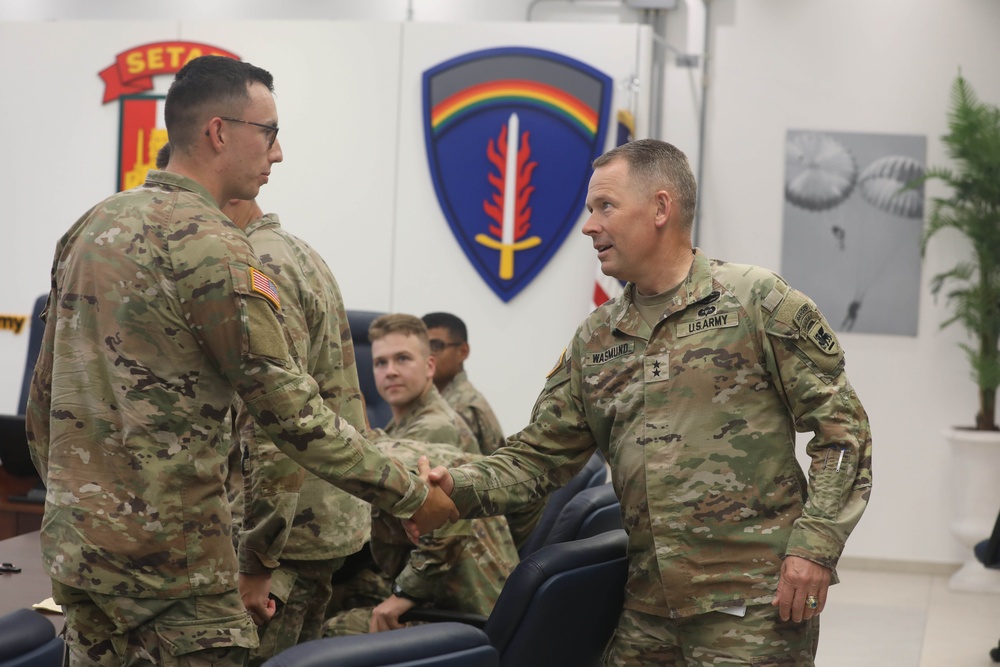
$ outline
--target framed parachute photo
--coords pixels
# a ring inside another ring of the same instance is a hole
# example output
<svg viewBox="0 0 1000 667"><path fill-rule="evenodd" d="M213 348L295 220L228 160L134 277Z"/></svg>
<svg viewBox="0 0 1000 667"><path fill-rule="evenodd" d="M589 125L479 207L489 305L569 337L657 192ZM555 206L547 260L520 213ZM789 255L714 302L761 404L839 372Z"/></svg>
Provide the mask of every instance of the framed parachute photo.
<svg viewBox="0 0 1000 667"><path fill-rule="evenodd" d="M786 137L781 275L795 287L810 295L838 331L915 336L917 332L920 276L920 242L923 226L924 188L905 189L906 184L923 175L926 162L926 138L921 136L873 134L807 130L788 130Z"/></svg>

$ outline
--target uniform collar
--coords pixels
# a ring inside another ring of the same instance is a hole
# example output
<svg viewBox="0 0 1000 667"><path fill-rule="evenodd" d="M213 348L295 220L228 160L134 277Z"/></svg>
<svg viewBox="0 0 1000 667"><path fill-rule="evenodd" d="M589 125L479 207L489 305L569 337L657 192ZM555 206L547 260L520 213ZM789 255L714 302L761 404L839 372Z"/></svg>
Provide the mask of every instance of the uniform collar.
<svg viewBox="0 0 1000 667"><path fill-rule="evenodd" d="M667 306L661 320L702 300L710 295L714 285L711 262L700 249L695 248L693 261L687 277L678 290L673 302ZM630 282L626 286L622 295L613 305L610 320L613 331L648 339L652 332L640 314L637 308L633 307L634 284Z"/></svg>
<svg viewBox="0 0 1000 667"><path fill-rule="evenodd" d="M147 174L146 183L183 189L190 191L203 197L214 206L218 209L218 204L206 188L196 181L187 177L173 173L157 170L150 170Z"/></svg>

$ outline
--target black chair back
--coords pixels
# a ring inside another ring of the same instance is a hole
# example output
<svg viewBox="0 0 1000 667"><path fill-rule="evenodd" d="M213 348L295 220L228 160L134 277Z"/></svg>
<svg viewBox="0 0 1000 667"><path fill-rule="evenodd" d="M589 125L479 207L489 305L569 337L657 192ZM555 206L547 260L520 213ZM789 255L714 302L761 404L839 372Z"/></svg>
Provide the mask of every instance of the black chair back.
<svg viewBox="0 0 1000 667"><path fill-rule="evenodd" d="M27 356L17 414L25 414L31 380L36 362L39 354L44 331L44 323L40 320L40 316L46 306L48 294L37 297L33 308L31 320L29 324L29 336Z"/></svg>
<svg viewBox="0 0 1000 667"><path fill-rule="evenodd" d="M55 629L52 623L40 613L26 608L20 609L0 617L0 667L59 667L63 662L64 644L62 639L55 636Z"/></svg>
<svg viewBox="0 0 1000 667"><path fill-rule="evenodd" d="M379 395L374 381L372 360L371 343L368 337L368 328L373 320L384 313L372 311L348 310L347 315L354 347L360 387L365 400L369 423L372 428L384 427L390 421L392 416L390 406Z"/></svg>
<svg viewBox="0 0 1000 667"><path fill-rule="evenodd" d="M508 579L484 628L493 646L499 651L501 667L551 667L555 665L571 665L575 667L597 667L616 626L624 603L624 590L627 574L627 536L623 530L602 533L590 538L544 546L519 564Z"/></svg>
<svg viewBox="0 0 1000 667"><path fill-rule="evenodd" d="M543 545L553 543L548 538L555 523L566 504L572 500L578 493L585 489L604 484L607 478L607 471L603 455L599 452L595 452L583 469L569 481L566 485L550 494L538 523L518 550L519 556L522 560L533 553Z"/></svg>

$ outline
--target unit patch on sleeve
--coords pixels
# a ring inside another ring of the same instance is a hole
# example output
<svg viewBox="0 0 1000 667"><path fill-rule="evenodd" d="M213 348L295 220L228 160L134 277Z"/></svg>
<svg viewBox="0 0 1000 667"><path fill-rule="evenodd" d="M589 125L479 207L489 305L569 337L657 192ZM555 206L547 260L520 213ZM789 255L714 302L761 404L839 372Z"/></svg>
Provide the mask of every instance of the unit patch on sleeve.
<svg viewBox="0 0 1000 667"><path fill-rule="evenodd" d="M265 297L276 309L280 310L280 300L277 287L273 281L263 273L252 267L249 268L250 276L250 287L251 291L258 293Z"/></svg>

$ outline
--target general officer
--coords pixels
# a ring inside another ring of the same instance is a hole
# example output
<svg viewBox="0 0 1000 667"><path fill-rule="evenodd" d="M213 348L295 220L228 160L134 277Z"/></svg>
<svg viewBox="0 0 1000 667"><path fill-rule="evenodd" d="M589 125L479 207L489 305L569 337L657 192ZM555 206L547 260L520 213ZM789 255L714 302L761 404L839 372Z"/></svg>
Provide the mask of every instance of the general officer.
<svg viewBox="0 0 1000 667"><path fill-rule="evenodd" d="M228 199L253 199L281 156L271 74L230 58L207 56L192 60L178 72L164 102L166 125L173 150L166 171L152 171L143 186L109 197L86 213L57 243L42 346L31 385L26 423L33 459L48 488L41 542L44 565L52 579L54 599L64 608L71 665L243 665L257 641L256 629L237 592L237 561L230 534L231 516L224 487L231 425L227 417L237 394L282 451L316 474L398 516L409 516L422 525L455 513L453 503L372 446L324 404L316 384L292 359L279 318L282 287L263 268L244 234L217 207Z"/></svg>
<svg viewBox="0 0 1000 667"><path fill-rule="evenodd" d="M607 665L813 665L818 637L818 623L843 545L867 505L871 484L871 443L868 418L844 372L844 355L831 328L813 302L767 269L712 260L691 245L697 186L684 153L660 140L639 140L614 148L595 161L586 204L591 214L582 231L592 239L604 273L629 282L622 296L598 308L583 322L549 376L535 406L531 423L489 458L447 471L440 467L430 474L450 493L463 517L505 512L564 484L598 448L607 458L629 536L629 573L618 628L604 658ZM811 463L805 476L794 456L796 430L814 433L806 448Z"/></svg>

